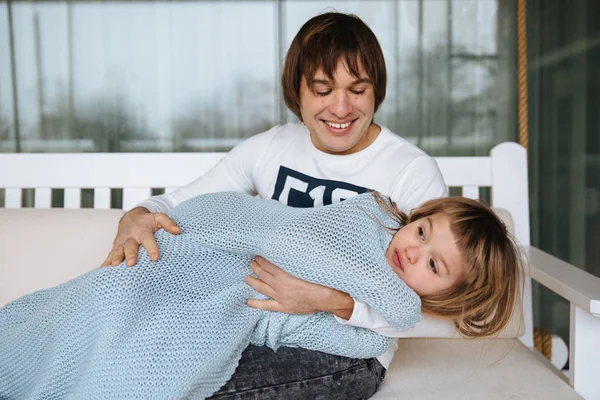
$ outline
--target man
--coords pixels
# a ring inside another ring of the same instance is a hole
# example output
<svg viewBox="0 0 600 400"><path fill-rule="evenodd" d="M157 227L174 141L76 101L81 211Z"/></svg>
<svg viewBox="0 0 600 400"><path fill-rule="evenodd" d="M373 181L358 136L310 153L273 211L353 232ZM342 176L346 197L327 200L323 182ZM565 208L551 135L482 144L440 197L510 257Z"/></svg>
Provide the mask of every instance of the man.
<svg viewBox="0 0 600 400"><path fill-rule="evenodd" d="M282 89L286 104L302 123L279 126L250 138L236 147L209 172L188 185L171 193L149 199L123 216L112 250L103 265L119 265L125 258L128 266L135 265L139 245L144 246L154 261L160 257L153 233L162 227L174 235L181 231L164 213L183 201L199 194L220 191L240 191L278 200L292 207L313 207L335 203L372 189L391 196L401 210L407 212L428 199L444 196L447 190L435 161L413 145L374 122L374 115L386 95L386 70L382 51L374 34L358 17L339 13L326 13L310 19L296 35L287 54L282 77ZM267 348L249 346L244 353L234 376L213 398L223 399L368 398L374 393L392 359L395 343L383 355L371 360L355 360L302 349L280 349L275 353ZM258 279L248 275L246 282L271 300L248 300L248 305L257 308L296 314L323 311L335 314L339 322L364 327L393 336L395 330L374 310L344 293L297 279L265 260L258 258L250 265Z"/></svg>

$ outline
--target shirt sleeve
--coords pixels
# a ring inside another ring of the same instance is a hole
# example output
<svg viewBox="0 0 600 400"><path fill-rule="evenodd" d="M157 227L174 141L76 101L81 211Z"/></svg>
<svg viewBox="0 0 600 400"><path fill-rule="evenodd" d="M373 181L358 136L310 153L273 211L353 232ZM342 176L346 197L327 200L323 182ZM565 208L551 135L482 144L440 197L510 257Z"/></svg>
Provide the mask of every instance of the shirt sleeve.
<svg viewBox="0 0 600 400"><path fill-rule="evenodd" d="M351 318L348 320L335 316L339 323L368 329L385 336L395 338L426 337L449 337L458 336L453 324L451 321L443 320L426 316L422 316L420 321L413 328L406 330L400 329L390 325L376 310L364 303L355 300L354 309Z"/></svg>
<svg viewBox="0 0 600 400"><path fill-rule="evenodd" d="M415 208L427 201L436 198L444 197L448 196L448 190L435 159L426 155L414 159L399 175L396 180L388 195L395 201L400 210L408 214Z"/></svg>
<svg viewBox="0 0 600 400"><path fill-rule="evenodd" d="M185 186L177 189L171 193L154 196L138 204L137 207L143 207L152 212L167 212L184 201L201 194L228 191L246 192L252 195L256 194L253 175L256 164L270 143L277 127L270 130L254 136L246 140L235 147L226 155L211 169L207 173Z"/></svg>

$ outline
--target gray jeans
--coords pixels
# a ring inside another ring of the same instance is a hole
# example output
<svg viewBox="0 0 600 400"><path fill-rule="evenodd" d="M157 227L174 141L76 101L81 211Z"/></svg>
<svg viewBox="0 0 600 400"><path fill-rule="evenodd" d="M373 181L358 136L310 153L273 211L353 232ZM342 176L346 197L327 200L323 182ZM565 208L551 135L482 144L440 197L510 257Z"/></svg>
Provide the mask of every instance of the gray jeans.
<svg viewBox="0 0 600 400"><path fill-rule="evenodd" d="M386 372L385 368L375 359L352 359L304 349L283 347L275 352L266 347L249 346L244 352L235 373L229 381L209 399L222 400L299 400L311 399L338 400L368 399L375 393Z"/></svg>

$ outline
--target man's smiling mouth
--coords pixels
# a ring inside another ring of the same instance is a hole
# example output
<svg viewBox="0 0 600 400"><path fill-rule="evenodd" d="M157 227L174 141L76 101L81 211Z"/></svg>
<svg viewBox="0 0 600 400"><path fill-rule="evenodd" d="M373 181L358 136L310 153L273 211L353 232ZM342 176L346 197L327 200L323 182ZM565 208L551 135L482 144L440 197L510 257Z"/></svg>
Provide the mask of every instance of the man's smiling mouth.
<svg viewBox="0 0 600 400"><path fill-rule="evenodd" d="M344 123L335 123L327 121L324 121L326 125L327 125L333 128L340 129L344 129L351 125L352 121Z"/></svg>

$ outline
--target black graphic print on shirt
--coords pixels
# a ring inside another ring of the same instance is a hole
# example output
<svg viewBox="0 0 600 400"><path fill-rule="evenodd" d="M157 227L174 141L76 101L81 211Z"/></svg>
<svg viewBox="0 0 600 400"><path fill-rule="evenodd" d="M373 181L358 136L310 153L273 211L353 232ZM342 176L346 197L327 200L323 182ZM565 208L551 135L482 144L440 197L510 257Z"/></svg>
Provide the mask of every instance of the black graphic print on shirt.
<svg viewBox="0 0 600 400"><path fill-rule="evenodd" d="M280 166L275 186L274 194L272 198L292 207L313 207L325 205L334 204L368 191L369 189L344 182L338 181L321 179L312 177L286 167Z"/></svg>

